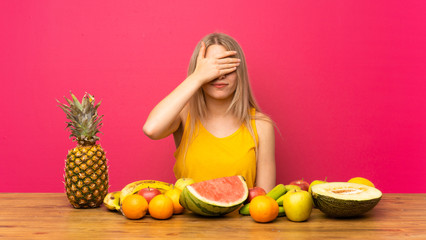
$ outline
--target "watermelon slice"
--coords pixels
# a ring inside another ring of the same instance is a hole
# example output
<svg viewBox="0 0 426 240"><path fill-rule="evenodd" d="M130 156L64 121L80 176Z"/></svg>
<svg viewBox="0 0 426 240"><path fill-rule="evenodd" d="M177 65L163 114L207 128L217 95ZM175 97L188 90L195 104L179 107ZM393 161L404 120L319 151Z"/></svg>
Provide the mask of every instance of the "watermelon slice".
<svg viewBox="0 0 426 240"><path fill-rule="evenodd" d="M226 177L209 180L192 184L185 187L180 196L180 204L185 208L197 214L208 216L222 216L235 210L245 201L248 196L248 188L243 176L232 176L230 177Z"/></svg>

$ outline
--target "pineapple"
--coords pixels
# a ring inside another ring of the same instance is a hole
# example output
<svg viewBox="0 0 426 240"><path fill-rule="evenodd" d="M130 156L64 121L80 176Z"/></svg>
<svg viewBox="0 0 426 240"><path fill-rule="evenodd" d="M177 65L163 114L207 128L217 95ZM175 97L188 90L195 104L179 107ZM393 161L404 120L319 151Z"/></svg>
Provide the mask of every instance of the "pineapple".
<svg viewBox="0 0 426 240"><path fill-rule="evenodd" d="M68 199L74 208L92 208L99 207L102 203L104 198L108 192L108 172L107 161L104 151L100 145L95 142L100 139L95 135L100 132L99 129L102 125L102 116L98 116L97 109L100 105L100 101L96 106L93 96L86 93L81 102L71 93L72 100L65 98L69 105L63 104L58 101L60 107L66 114L68 120L67 125L71 132L70 138L77 142L77 146L73 149L69 151L67 156L64 176L66 192Z"/></svg>

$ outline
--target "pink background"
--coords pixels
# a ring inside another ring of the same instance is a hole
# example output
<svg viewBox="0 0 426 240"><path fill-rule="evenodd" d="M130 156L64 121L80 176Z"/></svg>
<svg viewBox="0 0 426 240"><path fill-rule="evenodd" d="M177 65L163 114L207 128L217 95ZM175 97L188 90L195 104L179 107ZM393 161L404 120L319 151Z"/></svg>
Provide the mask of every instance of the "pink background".
<svg viewBox="0 0 426 240"><path fill-rule="evenodd" d="M135 180L152 179L175 182L172 170L174 145L171 137L157 141L149 140L142 132L142 126L151 109L185 77L190 56L197 42L206 34L216 31L228 33L239 41L245 51L254 92L263 110L273 118L282 135L276 134L276 155L278 183L286 183L301 178L310 181L327 177L329 181L345 181L358 175L372 180L382 192L426 192L426 78L426 4L422 1L233 1L69 1L0 1L0 8L0 110L0 192L63 192L63 171L67 150L74 147L65 128L65 114L58 108L55 100L69 95L70 90L80 98L86 91L95 95L102 103L100 113L105 115L100 142L107 152L110 168L110 190L114 191Z"/></svg>

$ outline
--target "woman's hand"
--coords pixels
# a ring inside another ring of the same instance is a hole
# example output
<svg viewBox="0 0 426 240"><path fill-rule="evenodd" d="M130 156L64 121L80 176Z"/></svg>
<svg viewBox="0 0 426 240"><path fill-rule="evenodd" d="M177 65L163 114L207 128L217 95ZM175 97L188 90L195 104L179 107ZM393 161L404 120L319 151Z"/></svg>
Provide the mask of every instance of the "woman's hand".
<svg viewBox="0 0 426 240"><path fill-rule="evenodd" d="M241 59L229 57L238 53L235 51L226 51L220 54L215 55L210 57L206 57L206 46L204 42L201 42L201 47L197 59L197 63L196 68L192 74L196 76L201 79L203 84L214 80L219 77L230 73L236 70L237 66L239 66Z"/></svg>
<svg viewBox="0 0 426 240"><path fill-rule="evenodd" d="M143 130L146 135L152 139L161 139L170 135L171 134L176 132L183 121L187 116L184 109L190 99L199 89L203 85L220 77L235 71L240 62L240 59L233 57L236 53L235 51L221 51L217 53L211 52L213 53L206 57L206 47L203 41L197 58L197 65L195 71L189 76L165 98L161 102L156 105L149 115L143 127Z"/></svg>

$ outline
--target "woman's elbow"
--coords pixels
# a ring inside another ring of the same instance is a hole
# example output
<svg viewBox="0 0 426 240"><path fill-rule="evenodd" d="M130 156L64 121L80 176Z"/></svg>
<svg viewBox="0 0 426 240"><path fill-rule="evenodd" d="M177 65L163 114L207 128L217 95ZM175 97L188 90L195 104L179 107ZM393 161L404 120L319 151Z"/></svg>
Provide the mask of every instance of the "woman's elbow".
<svg viewBox="0 0 426 240"><path fill-rule="evenodd" d="M146 136L153 140L155 140L159 139L158 137L157 130L156 132L155 127L149 124L145 123L143 127L143 131Z"/></svg>

